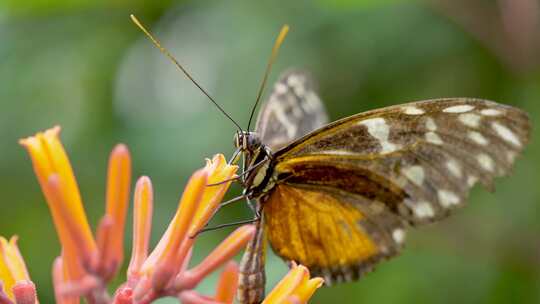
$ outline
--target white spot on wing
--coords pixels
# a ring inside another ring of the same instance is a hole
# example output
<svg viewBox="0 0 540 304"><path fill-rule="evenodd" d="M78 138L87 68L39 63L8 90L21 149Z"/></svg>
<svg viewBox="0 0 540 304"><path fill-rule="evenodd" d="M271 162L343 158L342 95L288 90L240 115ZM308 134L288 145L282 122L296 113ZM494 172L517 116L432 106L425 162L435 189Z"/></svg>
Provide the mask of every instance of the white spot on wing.
<svg viewBox="0 0 540 304"><path fill-rule="evenodd" d="M313 113L320 110L322 104L320 99L314 92L310 91L308 91L305 97L304 102L299 103L304 109L307 113Z"/></svg>
<svg viewBox="0 0 540 304"><path fill-rule="evenodd" d="M460 178L462 177L462 170L460 165L456 160L452 159L448 160L450 161L447 161L446 165L448 169L455 177Z"/></svg>
<svg viewBox="0 0 540 304"><path fill-rule="evenodd" d="M419 108L412 106L406 106L402 108L404 113L408 115L421 115L425 113L425 111Z"/></svg>
<svg viewBox="0 0 540 304"><path fill-rule="evenodd" d="M472 175L467 178L467 183L469 187L472 187L478 180L479 179L475 176L472 176Z"/></svg>
<svg viewBox="0 0 540 304"><path fill-rule="evenodd" d="M400 148L399 146L392 143L388 141L390 131L389 127L386 123L385 119L381 118L372 118L357 123L360 125L366 126L370 135L378 140L382 148L381 153L390 153Z"/></svg>
<svg viewBox="0 0 540 304"><path fill-rule="evenodd" d="M422 185L424 181L425 175L424 169L420 166L410 166L412 167L404 168L402 169L402 173L412 182L418 186Z"/></svg>
<svg viewBox="0 0 540 304"><path fill-rule="evenodd" d="M287 82L288 85L291 86L296 94L297 95L301 97L305 94L305 88L304 84L305 80L303 76L295 75L293 74L288 77Z"/></svg>
<svg viewBox="0 0 540 304"><path fill-rule="evenodd" d="M495 109L484 109L480 111L481 114L485 116L498 116L502 114L503 114L502 111Z"/></svg>
<svg viewBox="0 0 540 304"><path fill-rule="evenodd" d="M301 85L299 86L297 86L293 88L297 96L302 97L305 95L306 91L305 86Z"/></svg>
<svg viewBox="0 0 540 304"><path fill-rule="evenodd" d="M513 133L510 129L503 125L497 122L493 122L492 124L492 128L496 131L499 136L506 141L518 147L521 147L521 142L514 132Z"/></svg>
<svg viewBox="0 0 540 304"><path fill-rule="evenodd" d="M481 118L482 117L478 115L473 113L465 113L458 116L459 121L463 123L464 125L475 128L479 127Z"/></svg>
<svg viewBox="0 0 540 304"><path fill-rule="evenodd" d="M486 145L490 142L480 133L475 131L470 131L469 133L468 131L468 136L471 140L480 145Z"/></svg>
<svg viewBox="0 0 540 304"><path fill-rule="evenodd" d="M425 125L426 123L426 129L430 131L435 131L437 130L437 126L434 120L430 117L429 116L426 120Z"/></svg>
<svg viewBox="0 0 540 304"><path fill-rule="evenodd" d="M277 82L274 87L274 89L276 93L282 95L286 93L287 93L288 89L286 85L280 82Z"/></svg>
<svg viewBox="0 0 540 304"><path fill-rule="evenodd" d="M443 143L442 139L434 132L427 132L425 136L427 141L430 143L438 145L442 145Z"/></svg>
<svg viewBox="0 0 540 304"><path fill-rule="evenodd" d="M399 228L397 229L395 229L392 233L392 237L396 243L401 244L405 241L405 232L403 229Z"/></svg>
<svg viewBox="0 0 540 304"><path fill-rule="evenodd" d="M295 74L291 74L287 79L287 84L292 87L301 86L302 86L304 81L303 77L299 77L301 76Z"/></svg>
<svg viewBox="0 0 540 304"><path fill-rule="evenodd" d="M460 199L456 194L450 191L446 190L440 190L438 191L438 195L439 203L444 207L449 207L453 205L457 205L459 203Z"/></svg>
<svg viewBox="0 0 540 304"><path fill-rule="evenodd" d="M468 112L474 109L474 106L470 105L455 105L457 106L453 106L443 109L443 112L448 113L463 113Z"/></svg>
<svg viewBox="0 0 540 304"><path fill-rule="evenodd" d="M433 217L435 213L430 203L423 201L419 201L421 202L414 203L412 206L414 214L419 218L428 218Z"/></svg>
<svg viewBox="0 0 540 304"><path fill-rule="evenodd" d="M488 171L491 171L491 173L494 169L494 164L493 160L489 155L485 154L479 154L477 157L477 159L482 168Z"/></svg>

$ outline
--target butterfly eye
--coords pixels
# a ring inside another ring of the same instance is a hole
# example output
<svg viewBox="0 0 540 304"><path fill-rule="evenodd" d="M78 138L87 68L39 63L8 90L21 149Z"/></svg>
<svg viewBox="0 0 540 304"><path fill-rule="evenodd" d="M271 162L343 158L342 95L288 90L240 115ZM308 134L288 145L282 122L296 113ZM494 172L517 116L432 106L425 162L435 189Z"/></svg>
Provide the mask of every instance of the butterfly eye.
<svg viewBox="0 0 540 304"><path fill-rule="evenodd" d="M249 137L247 133L243 133L242 136L242 142L241 140L242 148L245 150L247 150L248 146Z"/></svg>
<svg viewBox="0 0 540 304"><path fill-rule="evenodd" d="M241 147L241 137L242 137L241 133L237 132L238 133L235 133L234 139L234 143L233 143L237 149L238 148Z"/></svg>
<svg viewBox="0 0 540 304"><path fill-rule="evenodd" d="M260 139L257 134L258 133L251 132L246 134L246 141L248 146L253 148L258 147L262 144L261 143Z"/></svg>

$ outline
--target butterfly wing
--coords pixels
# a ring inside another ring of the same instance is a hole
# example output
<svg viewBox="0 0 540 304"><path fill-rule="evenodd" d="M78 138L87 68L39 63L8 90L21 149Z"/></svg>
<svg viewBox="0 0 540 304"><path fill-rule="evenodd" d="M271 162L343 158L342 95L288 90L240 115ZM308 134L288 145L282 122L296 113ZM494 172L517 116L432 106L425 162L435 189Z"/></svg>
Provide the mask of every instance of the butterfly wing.
<svg viewBox="0 0 540 304"><path fill-rule="evenodd" d="M256 130L262 143L274 151L288 144L294 140L326 124L328 120L324 107L320 99L317 95L314 81L307 73L296 70L292 70L283 74L275 84L269 98L260 111L257 121Z"/></svg>
<svg viewBox="0 0 540 304"><path fill-rule="evenodd" d="M521 152L528 140L530 128L527 114L518 109L484 100L458 98L417 102L366 112L334 122L297 140L274 154L275 172L282 183L298 184L331 188L385 203L389 208L412 224L417 224L434 221L448 215L451 210L463 205L471 187L478 181L490 187L494 178L508 173L517 155Z"/></svg>
<svg viewBox="0 0 540 304"><path fill-rule="evenodd" d="M371 111L340 120L304 136L274 154L274 169L278 182L263 205L270 243L278 255L287 260L293 260L306 265L316 274L322 275L329 283L355 279L382 259L395 255L403 241L405 233L403 229L406 222L415 225L433 221L448 215L450 211L464 204L470 188L477 182L490 186L494 178L508 173L516 157L527 143L530 130L528 117L524 112L515 108L488 101L471 99L443 99L412 103Z"/></svg>
<svg viewBox="0 0 540 304"><path fill-rule="evenodd" d="M383 203L374 201L364 197L340 192L330 188L288 184L278 184L263 205L264 209L268 238L276 254L287 260L296 261L308 267L313 275L325 277L325 284L354 280L370 269L379 261L397 254L404 239L403 221Z"/></svg>

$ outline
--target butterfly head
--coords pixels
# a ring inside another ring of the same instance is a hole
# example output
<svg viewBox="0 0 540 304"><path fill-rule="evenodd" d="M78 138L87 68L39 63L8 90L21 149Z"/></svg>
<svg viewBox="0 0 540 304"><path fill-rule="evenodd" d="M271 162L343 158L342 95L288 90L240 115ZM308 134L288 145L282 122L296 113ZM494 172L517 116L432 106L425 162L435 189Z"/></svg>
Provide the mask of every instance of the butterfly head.
<svg viewBox="0 0 540 304"><path fill-rule="evenodd" d="M243 152L248 151L253 151L257 150L260 146L261 142L257 134L258 133L246 131L237 131L234 137L234 141L235 147L239 150Z"/></svg>

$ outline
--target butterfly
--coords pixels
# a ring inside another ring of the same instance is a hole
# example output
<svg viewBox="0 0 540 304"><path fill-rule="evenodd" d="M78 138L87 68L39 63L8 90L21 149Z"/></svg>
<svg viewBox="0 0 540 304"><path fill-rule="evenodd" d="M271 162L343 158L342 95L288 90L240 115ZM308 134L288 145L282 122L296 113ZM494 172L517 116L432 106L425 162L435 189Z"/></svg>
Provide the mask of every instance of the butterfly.
<svg viewBox="0 0 540 304"><path fill-rule="evenodd" d="M285 260L308 266L313 276L323 276L327 285L358 279L380 262L397 255L405 243L406 229L440 220L465 204L470 189L479 182L491 190L494 177L508 175L515 160L529 140L530 126L528 115L520 109L486 100L466 98L448 98L413 102L361 113L330 123L314 82L307 73L295 70L287 72L276 82L268 99L260 111L254 132L249 131L252 116L263 91L272 63L289 28L285 25L277 37L246 132L241 128L189 74L185 69L132 14L131 19L151 40L210 100L239 129L234 138L236 150L231 163L243 155L244 169L238 178L244 187L243 195L230 201L246 198L250 203L254 201L256 234L247 246L241 261L238 296L239 303L260 303L264 297L265 277L264 267L266 238L276 254Z"/></svg>
<svg viewBox="0 0 540 304"><path fill-rule="evenodd" d="M469 190L478 182L491 190L494 178L508 174L516 158L528 142L530 127L528 115L520 109L486 100L466 98L448 98L413 102L361 113L327 124L328 117L310 76L302 71L289 71L280 77L267 101L260 112L254 132L242 131L235 134L236 149L244 155L248 172L244 180L245 196L254 201L261 215L256 236L248 246L241 262L240 288L238 298L241 303L259 303L264 295L264 245L266 237L274 252L286 261L294 261L308 267L314 276L323 276L327 285L355 280L373 269L376 264L397 255L403 246L408 228L441 220L465 204Z"/></svg>

